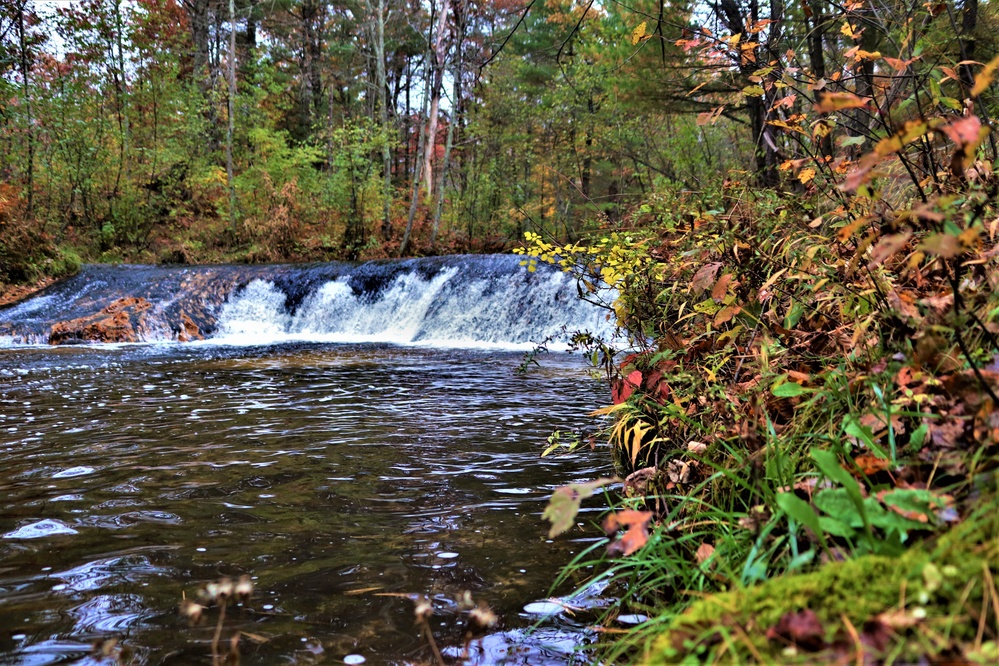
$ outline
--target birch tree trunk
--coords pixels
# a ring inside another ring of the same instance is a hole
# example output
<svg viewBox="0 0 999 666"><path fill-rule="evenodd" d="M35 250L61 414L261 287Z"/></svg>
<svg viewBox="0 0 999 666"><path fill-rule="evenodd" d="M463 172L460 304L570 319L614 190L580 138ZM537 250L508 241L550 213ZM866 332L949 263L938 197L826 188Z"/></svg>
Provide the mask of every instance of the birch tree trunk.
<svg viewBox="0 0 999 666"><path fill-rule="evenodd" d="M422 169L424 165L423 156L428 147L426 125L422 122L422 118L427 112L430 94L429 86L430 80L430 69L428 66L424 84L424 100L421 111L420 133L415 164L415 172L412 179L411 198L406 227L399 251L399 257L405 256L412 230L418 205Z"/></svg>
<svg viewBox="0 0 999 666"><path fill-rule="evenodd" d="M454 80L452 102L452 109L442 164L442 169L438 184L436 196L436 203L432 225L430 244L432 249L436 244L443 210L446 175L450 167L451 154L453 146L455 129L460 121L461 80L463 67L462 48L464 37L464 22L455 9L455 25L456 31Z"/></svg>
<svg viewBox="0 0 999 666"><path fill-rule="evenodd" d="M377 86L379 90L380 116L382 131L387 133L389 122L385 57L385 25L386 15L385 0L378 0L377 13L377 31L375 43L376 69ZM383 206L382 235L386 240L390 238L391 232L390 206L392 193L391 172L391 154L386 134L386 140L383 144L382 150L383 172Z"/></svg>
<svg viewBox="0 0 999 666"><path fill-rule="evenodd" d="M432 73L431 95L427 134L427 149L424 154L424 162L423 169L428 196L432 196L433 191L433 177L432 162L435 150L438 120L446 57L445 35L447 22L447 17L450 7L450 0L443 0L436 26L434 39L430 53L430 69Z"/></svg>

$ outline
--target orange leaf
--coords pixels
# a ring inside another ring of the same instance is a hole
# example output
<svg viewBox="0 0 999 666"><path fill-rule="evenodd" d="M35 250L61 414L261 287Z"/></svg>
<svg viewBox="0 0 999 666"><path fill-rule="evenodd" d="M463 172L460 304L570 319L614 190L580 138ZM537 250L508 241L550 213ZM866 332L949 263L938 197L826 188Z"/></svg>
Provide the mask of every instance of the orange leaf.
<svg viewBox="0 0 999 666"><path fill-rule="evenodd" d="M871 453L864 453L855 458L854 462L867 477L876 473L891 468L891 461Z"/></svg>
<svg viewBox="0 0 999 666"><path fill-rule="evenodd" d="M713 287L711 295L713 300L720 303L727 293L729 283L733 277L731 273L726 273L719 278Z"/></svg>
<svg viewBox="0 0 999 666"><path fill-rule="evenodd" d="M605 520L603 526L605 533L609 536L614 534L620 530L624 529L625 533L608 547L608 553L612 555L617 554L627 556L637 551L647 543L649 535L648 530L648 524L652 517L652 513L648 511L624 510L610 514Z"/></svg>

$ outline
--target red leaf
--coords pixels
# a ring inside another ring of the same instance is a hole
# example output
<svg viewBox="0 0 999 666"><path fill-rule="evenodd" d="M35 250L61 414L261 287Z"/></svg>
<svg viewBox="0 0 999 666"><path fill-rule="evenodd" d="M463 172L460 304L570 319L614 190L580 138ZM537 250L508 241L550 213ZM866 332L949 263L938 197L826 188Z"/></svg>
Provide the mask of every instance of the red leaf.
<svg viewBox="0 0 999 666"><path fill-rule="evenodd" d="M815 612L809 609L805 609L796 613L787 613L782 616L776 625L767 631L766 636L769 640L781 639L804 650L813 652L823 649L826 645L824 633L821 623Z"/></svg>
<svg viewBox="0 0 999 666"><path fill-rule="evenodd" d="M972 115L956 121L943 127L942 130L953 142L961 146L972 144L977 145L980 139L980 133L982 128L981 123L977 116Z"/></svg>
<svg viewBox="0 0 999 666"><path fill-rule="evenodd" d="M628 375L625 379L616 381L612 386L612 399L614 404L619 404L627 400L633 394L634 390L640 386L642 382L642 373L636 369Z"/></svg>

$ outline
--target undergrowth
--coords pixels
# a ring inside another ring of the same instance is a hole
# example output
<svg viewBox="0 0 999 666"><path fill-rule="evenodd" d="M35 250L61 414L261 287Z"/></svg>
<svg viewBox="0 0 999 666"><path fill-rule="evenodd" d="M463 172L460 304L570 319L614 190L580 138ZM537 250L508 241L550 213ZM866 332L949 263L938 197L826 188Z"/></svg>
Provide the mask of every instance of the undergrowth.
<svg viewBox="0 0 999 666"><path fill-rule="evenodd" d="M585 588L595 574L607 578L615 602L597 624L608 639L597 643L598 659L607 663L642 659L649 663L815 661L890 663L945 659L987 664L999 658L998 552L999 364L998 181L984 121L972 114L940 112L894 134L875 131L872 152L856 160L839 160L821 187L801 178L782 193L756 190L734 175L714 197L662 190L633 213L631 229L568 246L532 233L522 251L529 269L540 260L577 274L582 290L618 289L615 311L635 349L609 364L613 404L594 413L607 417L606 435L623 483L602 527L608 537L579 555L559 577ZM557 490L546 512L554 535L573 528L580 501L621 479L602 479ZM618 614L649 616L637 629L622 629L613 622ZM811 156L792 166L826 168L833 160ZM844 93L836 99L855 110L868 103ZM979 94L996 71L992 64L979 75ZM815 111L825 119L836 105L822 102Z"/></svg>

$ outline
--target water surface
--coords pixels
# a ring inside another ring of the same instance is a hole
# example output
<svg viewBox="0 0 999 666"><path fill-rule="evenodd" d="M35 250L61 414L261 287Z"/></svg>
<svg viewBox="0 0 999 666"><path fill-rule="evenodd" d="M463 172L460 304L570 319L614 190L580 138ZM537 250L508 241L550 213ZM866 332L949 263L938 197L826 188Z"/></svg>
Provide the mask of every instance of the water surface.
<svg viewBox="0 0 999 666"><path fill-rule="evenodd" d="M605 401L605 387L589 378L579 358L555 353L544 358L544 367L525 376L514 373L522 355L512 352L367 345L296 343L265 347L228 347L209 344L0 349L0 663L44 664L83 659L95 640L118 636L144 664L208 663L215 616L192 628L176 612L182 596L221 576L252 575L257 589L246 608L230 612L223 638L240 629L265 641L242 640L243 664L334 663L361 655L369 663L427 662L432 656L413 622L413 602L396 594L427 594L434 604L434 637L449 656L459 656L464 629L454 602L465 590L497 611L504 624L468 656L473 663L567 663L572 646L586 639L583 633L566 633L567 623L546 622L530 639L518 631L537 620L523 609L547 596L554 575L584 543L570 539L549 542L540 515L553 488L610 472L606 451L586 452L571 459L539 459L550 431L592 428L587 412Z"/></svg>

